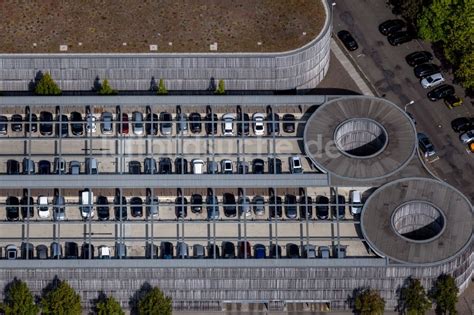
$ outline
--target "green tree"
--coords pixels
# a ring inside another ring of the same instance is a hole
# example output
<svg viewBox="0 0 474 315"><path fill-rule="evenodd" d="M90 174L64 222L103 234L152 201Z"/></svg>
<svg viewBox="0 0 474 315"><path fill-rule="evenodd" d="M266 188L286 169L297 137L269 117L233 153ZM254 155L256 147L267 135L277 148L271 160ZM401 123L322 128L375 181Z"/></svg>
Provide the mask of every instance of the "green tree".
<svg viewBox="0 0 474 315"><path fill-rule="evenodd" d="M401 300L401 310L408 315L422 315L426 313L431 307L432 303L428 298L426 294L425 290L420 281L421 280L409 278L407 285L403 288L402 288L400 296Z"/></svg>
<svg viewBox="0 0 474 315"><path fill-rule="evenodd" d="M384 313L385 303L384 299L381 297L377 291L369 289L364 289L356 295L354 303L354 309L357 314L364 315L381 315Z"/></svg>
<svg viewBox="0 0 474 315"><path fill-rule="evenodd" d="M99 95L113 95L117 94L117 91L113 89L112 88L109 83L107 79L105 79L101 85L101 86L98 92Z"/></svg>
<svg viewBox="0 0 474 315"><path fill-rule="evenodd" d="M97 303L96 307L96 311L98 315L121 315L125 314L122 309L119 303L114 297L110 296L102 299Z"/></svg>
<svg viewBox="0 0 474 315"><path fill-rule="evenodd" d="M0 310L3 314L8 315L36 315L39 311L39 307L35 303L34 298L31 292L26 284L22 281L15 278L10 284L8 284L5 290L5 296L4 303L0 305Z"/></svg>
<svg viewBox="0 0 474 315"><path fill-rule="evenodd" d="M468 54L464 55L461 59L460 65L459 66L455 73L456 77L461 81L464 88L470 89L474 89L474 51L472 51Z"/></svg>
<svg viewBox="0 0 474 315"><path fill-rule="evenodd" d="M171 298L166 296L158 287L154 287L141 298L138 302L138 315L172 315L172 302Z"/></svg>
<svg viewBox="0 0 474 315"><path fill-rule="evenodd" d="M71 288L67 282L55 279L52 284L50 290L47 291L43 296L40 303L42 310L42 314L47 315L82 315L82 310L80 296Z"/></svg>
<svg viewBox="0 0 474 315"><path fill-rule="evenodd" d="M60 95L62 92L58 85L54 81L49 73L45 73L37 83L35 86L35 94L40 95Z"/></svg>
<svg viewBox="0 0 474 315"><path fill-rule="evenodd" d="M402 0L400 5L401 13L404 18L410 22L416 22L417 18L417 16L421 13L423 6L424 2L426 2L426 0Z"/></svg>
<svg viewBox="0 0 474 315"><path fill-rule="evenodd" d="M219 80L217 90L216 88L215 94L220 95L226 94L225 93L225 84L224 80Z"/></svg>
<svg viewBox="0 0 474 315"><path fill-rule="evenodd" d="M167 95L168 93L168 91L167 90L163 79L160 79L159 83L158 90L157 94L160 95Z"/></svg>
<svg viewBox="0 0 474 315"><path fill-rule="evenodd" d="M454 315L457 314L456 308L456 304L458 300L458 294L459 290L456 285L455 280L451 275L442 274L442 275L438 277L430 294L431 299L436 303L436 309L438 313Z"/></svg>

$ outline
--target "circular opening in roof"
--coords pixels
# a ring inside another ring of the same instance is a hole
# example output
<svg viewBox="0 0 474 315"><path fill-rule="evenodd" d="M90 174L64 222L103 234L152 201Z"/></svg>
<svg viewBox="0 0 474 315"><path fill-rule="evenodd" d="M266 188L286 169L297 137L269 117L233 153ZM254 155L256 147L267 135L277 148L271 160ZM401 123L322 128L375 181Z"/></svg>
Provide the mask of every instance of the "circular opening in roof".
<svg viewBox="0 0 474 315"><path fill-rule="evenodd" d="M335 129L334 140L337 148L343 153L349 156L357 158L367 158L375 156L383 151L383 150L387 144L387 134L384 128L380 124L373 120L365 118L356 118L354 119L346 120Z"/></svg>
<svg viewBox="0 0 474 315"><path fill-rule="evenodd" d="M443 213L432 204L424 201L411 201L402 205L395 210L392 216L392 226L399 235L413 242L425 242L430 241L438 237L443 232L445 225L445 218Z"/></svg>

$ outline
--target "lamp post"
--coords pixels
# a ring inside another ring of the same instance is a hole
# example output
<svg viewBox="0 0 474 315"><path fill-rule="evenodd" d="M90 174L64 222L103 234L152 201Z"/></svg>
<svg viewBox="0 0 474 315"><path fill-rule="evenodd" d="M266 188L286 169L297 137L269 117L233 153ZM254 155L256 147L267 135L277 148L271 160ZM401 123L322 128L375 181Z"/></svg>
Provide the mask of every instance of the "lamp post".
<svg viewBox="0 0 474 315"><path fill-rule="evenodd" d="M407 112L407 107L410 105L414 104L416 102L413 100L412 99L409 103L405 104L404 109L405 112Z"/></svg>

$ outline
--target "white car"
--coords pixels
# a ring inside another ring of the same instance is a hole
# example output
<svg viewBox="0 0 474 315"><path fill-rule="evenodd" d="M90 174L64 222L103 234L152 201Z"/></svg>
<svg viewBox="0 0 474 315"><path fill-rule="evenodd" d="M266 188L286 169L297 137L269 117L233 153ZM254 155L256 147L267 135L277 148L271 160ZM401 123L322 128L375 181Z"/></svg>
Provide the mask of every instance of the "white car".
<svg viewBox="0 0 474 315"><path fill-rule="evenodd" d="M356 190L352 190L351 192L350 190L350 199L351 207L350 205L351 214L353 215L357 215L361 213L362 209L362 201L361 192Z"/></svg>
<svg viewBox="0 0 474 315"><path fill-rule="evenodd" d="M221 161L221 172L224 174L232 174L233 172L233 165L232 161L228 159L225 159Z"/></svg>
<svg viewBox="0 0 474 315"><path fill-rule="evenodd" d="M81 192L81 206L80 208L81 212L81 216L85 219L94 217L94 209L93 204L94 196L93 192L87 189Z"/></svg>
<svg viewBox="0 0 474 315"><path fill-rule="evenodd" d="M423 88L427 89L438 85L444 82L445 80L441 73L436 73L422 79L420 82Z"/></svg>
<svg viewBox="0 0 474 315"><path fill-rule="evenodd" d="M290 172L294 174L303 173L303 170L301 160L299 156L294 156L290 157Z"/></svg>
<svg viewBox="0 0 474 315"><path fill-rule="evenodd" d="M45 196L39 196L38 199L37 203L38 205L37 210L38 208L38 216L41 218L49 218L50 216L50 214L48 202L48 198Z"/></svg>
<svg viewBox="0 0 474 315"><path fill-rule="evenodd" d="M190 162L192 163L193 174L203 174L204 166L204 161L200 159L194 159Z"/></svg>
<svg viewBox="0 0 474 315"><path fill-rule="evenodd" d="M86 131L89 133L95 133L96 131L96 117L89 113L86 117Z"/></svg>
<svg viewBox="0 0 474 315"><path fill-rule="evenodd" d="M462 143L467 144L474 141L474 129L469 131L468 131L461 134L459 138Z"/></svg>
<svg viewBox="0 0 474 315"><path fill-rule="evenodd" d="M255 135L260 136L264 135L265 131L264 124L265 115L262 113L255 113L253 116L253 126Z"/></svg>
<svg viewBox="0 0 474 315"><path fill-rule="evenodd" d="M231 113L227 113L222 116L223 123L222 124L222 131L224 136L230 136L234 135L233 127L234 125L235 115Z"/></svg>
<svg viewBox="0 0 474 315"><path fill-rule="evenodd" d="M110 254L111 252L110 247L106 246L103 245L98 248L99 254L99 258L102 259L110 259Z"/></svg>

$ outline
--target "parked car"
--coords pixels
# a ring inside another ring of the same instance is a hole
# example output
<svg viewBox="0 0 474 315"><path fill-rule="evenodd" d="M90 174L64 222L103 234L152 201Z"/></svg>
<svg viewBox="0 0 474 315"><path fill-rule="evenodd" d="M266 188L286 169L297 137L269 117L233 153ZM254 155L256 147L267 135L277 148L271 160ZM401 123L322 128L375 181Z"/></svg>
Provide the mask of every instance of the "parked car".
<svg viewBox="0 0 474 315"><path fill-rule="evenodd" d="M180 259L184 259L188 258L189 254L189 251L188 246L186 243L182 242L177 242L176 249L176 257Z"/></svg>
<svg viewBox="0 0 474 315"><path fill-rule="evenodd" d="M280 117L277 113L273 113L273 112L267 115L267 129L268 135L272 135L274 134L278 135L280 132Z"/></svg>
<svg viewBox="0 0 474 315"><path fill-rule="evenodd" d="M344 219L345 214L346 204L345 206L346 201L345 197L341 195L337 195L337 199L336 200L336 196L332 196L332 200L331 201L332 203L331 208L333 217L337 217L339 219Z"/></svg>
<svg viewBox="0 0 474 315"><path fill-rule="evenodd" d="M281 174L282 172L282 161L278 158L268 158L268 167L269 171L267 171L271 174Z"/></svg>
<svg viewBox="0 0 474 315"><path fill-rule="evenodd" d="M250 126L250 118L248 114L246 113L238 113L236 119L237 130L237 134L240 136L243 135L247 135L249 134Z"/></svg>
<svg viewBox="0 0 474 315"><path fill-rule="evenodd" d="M125 196L120 196L120 194L116 194L114 198L114 207L115 219L118 220L123 220L123 221L127 220L127 201Z"/></svg>
<svg viewBox="0 0 474 315"><path fill-rule="evenodd" d="M205 117L206 123L205 121L205 126L206 134L209 135L216 134L217 132L217 125L218 119L217 114L208 113Z"/></svg>
<svg viewBox="0 0 474 315"><path fill-rule="evenodd" d="M207 211L207 216L208 220L217 219L219 219L219 209L218 200L216 196L214 195L209 195L206 197Z"/></svg>
<svg viewBox="0 0 474 315"><path fill-rule="evenodd" d="M281 258L282 256L282 250L280 245L272 244L271 243L270 250L270 258Z"/></svg>
<svg viewBox="0 0 474 315"><path fill-rule="evenodd" d="M295 127L295 116L292 114L285 114L283 117L283 129L285 133L291 133L295 132L296 128Z"/></svg>
<svg viewBox="0 0 474 315"><path fill-rule="evenodd" d="M254 258L259 259L265 259L266 257L266 249L264 245L262 244L255 244L254 247Z"/></svg>
<svg viewBox="0 0 474 315"><path fill-rule="evenodd" d="M139 197L133 197L130 199L130 203L131 215L134 217L142 217L143 215L143 200Z"/></svg>
<svg viewBox="0 0 474 315"><path fill-rule="evenodd" d="M156 244L152 244L148 242L147 241L145 248L145 257L148 259L154 258L153 259L160 257L158 255L158 247Z"/></svg>
<svg viewBox="0 0 474 315"><path fill-rule="evenodd" d="M90 113L86 115L86 120L85 118L86 124L86 132L89 133L94 133L97 131L96 120L97 120L95 116Z"/></svg>
<svg viewBox="0 0 474 315"><path fill-rule="evenodd" d="M50 246L50 254L52 259L61 259L63 254L62 250L62 246L57 242L52 242Z"/></svg>
<svg viewBox="0 0 474 315"><path fill-rule="evenodd" d="M238 258L251 258L252 256L251 250L251 246L249 242L247 241L239 241L238 244Z"/></svg>
<svg viewBox="0 0 474 315"><path fill-rule="evenodd" d="M269 207L269 214L270 218L274 218L276 217L281 218L282 214L282 198L278 196L271 196L269 199L268 203Z"/></svg>
<svg viewBox="0 0 474 315"><path fill-rule="evenodd" d="M207 247L208 253L208 258L220 258L220 250L219 246L212 242L210 242Z"/></svg>
<svg viewBox="0 0 474 315"><path fill-rule="evenodd" d="M350 193L350 204L351 202L350 210L352 215L358 215L361 213L363 205L362 204L362 195L360 191L356 190L351 190Z"/></svg>
<svg viewBox="0 0 474 315"><path fill-rule="evenodd" d="M162 174L171 174L172 172L172 162L170 158L161 158L159 164L159 173Z"/></svg>
<svg viewBox="0 0 474 315"><path fill-rule="evenodd" d="M229 241L223 241L222 244L222 258L229 259L231 259L235 258L235 244Z"/></svg>
<svg viewBox="0 0 474 315"><path fill-rule="evenodd" d="M19 213L20 215L19 207L20 203L18 198L14 196L8 196L6 200L6 216L8 221L15 221L19 219Z"/></svg>
<svg viewBox="0 0 474 315"><path fill-rule="evenodd" d="M431 101L435 101L446 97L455 93L454 87L450 85L444 84L440 86L439 86L432 90L427 94L427 96Z"/></svg>
<svg viewBox="0 0 474 315"><path fill-rule="evenodd" d="M66 162L64 158L56 157L55 156L54 163L54 174L65 174L66 172Z"/></svg>
<svg viewBox="0 0 474 315"><path fill-rule="evenodd" d="M226 217L235 217L237 213L236 201L235 196L231 193L224 193L223 196L223 205L224 213Z"/></svg>
<svg viewBox="0 0 474 315"><path fill-rule="evenodd" d="M222 132L224 136L233 136L234 134L234 125L235 115L232 113L227 113L222 116Z"/></svg>
<svg viewBox="0 0 474 315"><path fill-rule="evenodd" d="M48 247L44 245L41 244L36 246L36 257L39 259L47 259L48 257Z"/></svg>
<svg viewBox="0 0 474 315"><path fill-rule="evenodd" d="M294 174L298 174L303 173L303 170L301 160L299 156L293 156L289 158L290 162L290 172Z"/></svg>
<svg viewBox="0 0 474 315"><path fill-rule="evenodd" d="M255 196L254 197L252 201L253 207L253 208L255 215L259 216L263 216L265 213L265 202L264 197L260 196L261 195L257 195Z"/></svg>
<svg viewBox="0 0 474 315"><path fill-rule="evenodd" d="M108 112L104 112L102 113L101 122L101 132L105 135L109 135L113 133L113 118L112 113Z"/></svg>
<svg viewBox="0 0 474 315"><path fill-rule="evenodd" d="M23 172L23 174L35 174L35 165L34 161L28 158L24 158L22 162Z"/></svg>
<svg viewBox="0 0 474 315"><path fill-rule="evenodd" d="M178 113L176 116L177 133L179 134L183 134L184 135L188 133L188 118L186 114L184 113Z"/></svg>
<svg viewBox="0 0 474 315"><path fill-rule="evenodd" d="M50 161L44 160L40 160L38 163L38 173L41 175L46 175L51 174L51 165Z"/></svg>
<svg viewBox="0 0 474 315"><path fill-rule="evenodd" d="M316 258L316 250L314 245L307 244L303 246L302 251L302 257L305 258Z"/></svg>
<svg viewBox="0 0 474 315"><path fill-rule="evenodd" d="M238 174L249 174L249 166L247 162L243 161L238 161L237 164L237 170Z"/></svg>
<svg viewBox="0 0 474 315"><path fill-rule="evenodd" d="M22 120L23 120L21 115L17 114L13 114L11 117L11 128L13 132L21 132L23 128L22 127Z"/></svg>
<svg viewBox="0 0 474 315"><path fill-rule="evenodd" d="M187 198L180 196L175 199L175 213L177 218L185 218L187 217L188 207L188 202Z"/></svg>
<svg viewBox="0 0 474 315"><path fill-rule="evenodd" d="M5 251L6 255L5 255L8 260L12 260L17 259L18 252L17 254L17 249L16 245L11 244L6 246Z"/></svg>
<svg viewBox="0 0 474 315"><path fill-rule="evenodd" d="M200 213L202 212L202 208L203 200L202 195L198 194L192 194L190 202L191 204L191 212L196 213Z"/></svg>
<svg viewBox="0 0 474 315"><path fill-rule="evenodd" d="M219 170L218 166L218 162L214 161L208 161L207 164L207 173L210 174L218 174Z"/></svg>
<svg viewBox="0 0 474 315"><path fill-rule="evenodd" d="M81 165L79 161L71 161L69 165L69 174L74 175L79 175L80 173Z"/></svg>
<svg viewBox="0 0 474 315"><path fill-rule="evenodd" d="M129 132L129 118L127 113L123 113L120 115L118 115L117 120L118 120L117 125L117 129L119 134L128 134Z"/></svg>
<svg viewBox="0 0 474 315"><path fill-rule="evenodd" d="M297 204L296 206L297 201L296 196L291 194L286 194L285 197L285 214L287 218L291 219L295 219L297 216Z"/></svg>
<svg viewBox="0 0 474 315"><path fill-rule="evenodd" d="M158 131L158 121L159 119L157 114L153 113L149 113L146 118L145 129L147 135L157 135Z"/></svg>
<svg viewBox="0 0 474 315"><path fill-rule="evenodd" d="M81 113L77 112L72 112L70 115L71 126L71 130L72 134L76 136L83 135L84 131L84 122Z"/></svg>
<svg viewBox="0 0 474 315"><path fill-rule="evenodd" d="M132 174L141 174L141 163L138 161L130 161L129 164L129 173Z"/></svg>
<svg viewBox="0 0 474 315"><path fill-rule="evenodd" d="M396 46L409 42L413 39L409 32L405 31L401 31L399 32L391 33L387 38L389 42L392 46Z"/></svg>
<svg viewBox="0 0 474 315"><path fill-rule="evenodd" d="M246 196L240 196L238 199L238 210L239 216L242 216L244 213L247 217L251 216L250 198Z"/></svg>
<svg viewBox="0 0 474 315"><path fill-rule="evenodd" d="M61 115L57 115L56 120L55 131L57 136L62 137L66 137L68 136L69 128L69 123L68 125L69 120L67 116L63 114Z"/></svg>
<svg viewBox="0 0 474 315"><path fill-rule="evenodd" d="M10 159L11 160L7 160L7 175L19 175L20 173L20 164L18 161Z"/></svg>
<svg viewBox="0 0 474 315"><path fill-rule="evenodd" d="M193 174L203 174L204 170L204 161L200 159L194 159L191 161L192 165Z"/></svg>
<svg viewBox="0 0 474 315"><path fill-rule="evenodd" d="M88 174L92 174L96 175L99 173L98 170L98 163L96 158L92 158L88 157L85 160L85 173Z"/></svg>
<svg viewBox="0 0 474 315"><path fill-rule="evenodd" d="M110 213L109 212L109 203L107 197L102 195L97 197L97 209L98 219L102 221L107 220L109 220Z"/></svg>
<svg viewBox="0 0 474 315"><path fill-rule="evenodd" d="M287 258L295 259L296 258L300 258L300 251L298 245L292 243L288 243L286 246L286 254Z"/></svg>
<svg viewBox="0 0 474 315"><path fill-rule="evenodd" d="M30 119L29 114L25 116L24 121L25 128L25 132L29 133L31 128L31 132L33 133L37 132L38 128L38 123L37 125L38 118L36 114L32 113L31 116L31 122ZM0 122L1 120L1 115L0 117ZM0 133L1 135L1 130Z"/></svg>
<svg viewBox="0 0 474 315"><path fill-rule="evenodd" d="M184 158L180 157L179 157L174 160L175 167L175 173L178 174L187 174L188 172L188 160Z"/></svg>
<svg viewBox="0 0 474 315"><path fill-rule="evenodd" d="M140 112L136 111L132 113L132 129L134 134L137 135L143 135L144 133L143 118L143 114Z"/></svg>
<svg viewBox="0 0 474 315"><path fill-rule="evenodd" d="M427 76L420 80L420 83L422 87L426 89L429 88L439 85L445 81L445 80L441 73L437 73Z"/></svg>
<svg viewBox="0 0 474 315"><path fill-rule="evenodd" d="M379 25L379 30L382 35L386 36L395 32L398 32L402 30L406 25L404 21L399 19L391 19L393 20L388 20L384 22Z"/></svg>
<svg viewBox="0 0 474 315"><path fill-rule="evenodd" d="M319 219L324 220L328 219L329 215L329 199L325 196L317 196L316 201L316 215L318 218Z"/></svg>
<svg viewBox="0 0 474 315"><path fill-rule="evenodd" d="M64 248L65 250L65 258L68 259L77 259L79 256L79 251L77 243L73 242L65 242Z"/></svg>
<svg viewBox="0 0 474 315"><path fill-rule="evenodd" d="M65 199L64 197L60 195L56 195L53 199L53 219L56 221L61 221L65 220Z"/></svg>
<svg viewBox="0 0 474 315"><path fill-rule="evenodd" d="M232 161L228 159L225 159L221 161L221 170L222 174L232 174L233 172L233 165Z"/></svg>
<svg viewBox="0 0 474 315"><path fill-rule="evenodd" d="M127 248L125 244L124 243L116 242L115 245L115 258L119 259L123 259L127 257Z"/></svg>
<svg viewBox="0 0 474 315"><path fill-rule="evenodd" d="M2 135L6 135L8 132L7 125L8 127L7 121L8 123L8 119L7 117L2 115L1 117L0 115L0 134Z"/></svg>
<svg viewBox="0 0 474 315"><path fill-rule="evenodd" d="M426 64L422 64L415 66L414 71L415 76L418 78L422 78L440 72L440 68L437 65L429 63L424 63Z"/></svg>
<svg viewBox="0 0 474 315"><path fill-rule="evenodd" d="M265 130L264 123L265 115L262 113L255 113L253 116L253 124L254 134L258 136L262 136L265 134Z"/></svg>
<svg viewBox="0 0 474 315"><path fill-rule="evenodd" d="M40 114L40 131L41 135L52 135L53 131L53 124L52 126L53 117L52 113L45 111L41 111Z"/></svg>
<svg viewBox="0 0 474 315"><path fill-rule="evenodd" d="M462 117L454 119L451 123L451 126L454 131L458 133L463 132L465 132L472 129L474 126L474 118Z"/></svg>
<svg viewBox="0 0 474 315"><path fill-rule="evenodd" d="M463 103L463 99L453 94L452 94L445 96L444 101L445 105L450 109L454 108L452 107L457 107L462 105Z"/></svg>
<svg viewBox="0 0 474 315"><path fill-rule="evenodd" d="M107 246L101 245L103 246L99 246L98 251L98 255L99 259L110 259L111 257L111 250L109 246Z"/></svg>
<svg viewBox="0 0 474 315"><path fill-rule="evenodd" d="M146 214L148 218L154 218L154 219L158 218L159 214L159 198L156 196L148 196L146 199Z"/></svg>
<svg viewBox="0 0 474 315"><path fill-rule="evenodd" d="M413 67L430 61L434 58L433 57L431 53L426 51L416 51L407 55L405 59L408 64L409 65Z"/></svg>
<svg viewBox="0 0 474 315"><path fill-rule="evenodd" d="M199 244L195 244L193 247L193 258L200 259L205 257L205 251L204 246Z"/></svg>
<svg viewBox="0 0 474 315"><path fill-rule="evenodd" d="M83 243L81 247L81 258L84 259L93 259L94 257L94 245L89 243Z"/></svg>
<svg viewBox="0 0 474 315"><path fill-rule="evenodd" d="M306 218L310 219L312 218L313 206L312 204L313 202L312 198L310 196L302 195L299 199L299 204L300 202L299 208L300 216L302 219L306 219Z"/></svg>
<svg viewBox="0 0 474 315"><path fill-rule="evenodd" d="M93 192L88 189L86 189L81 192L80 198L80 202L81 206L80 205L81 215L83 219L85 219L94 217L95 211L94 213L94 208L93 204L94 196Z"/></svg>
<svg viewBox="0 0 474 315"><path fill-rule="evenodd" d="M459 136L460 141L464 144L466 144L470 143L474 141L474 129L472 129L463 133Z"/></svg>
<svg viewBox="0 0 474 315"><path fill-rule="evenodd" d="M20 201L22 218L25 219L34 217L34 201L32 197L30 195L29 197L25 195L25 196L22 197Z"/></svg>
<svg viewBox="0 0 474 315"><path fill-rule="evenodd" d="M50 214L48 200L49 199L45 196L39 196L37 201L37 205L38 215L40 218L49 218Z"/></svg>
<svg viewBox="0 0 474 315"><path fill-rule="evenodd" d="M358 45L356 41L350 33L350 32L346 30L342 30L337 33L338 38L339 38L346 48L347 50L352 51L356 50L358 47Z"/></svg>
<svg viewBox="0 0 474 315"><path fill-rule="evenodd" d="M252 162L252 173L255 174L264 174L264 161L261 159L254 159Z"/></svg>
<svg viewBox="0 0 474 315"><path fill-rule="evenodd" d="M318 256L323 259L329 259L330 257L330 250L328 246L319 246L318 251Z"/></svg>
<svg viewBox="0 0 474 315"><path fill-rule="evenodd" d="M157 174L158 172L156 160L153 158L145 158L144 163L144 173L147 174ZM141 166L138 166L138 174L142 173L141 172ZM139 161L134 161L137 162ZM132 163L131 161L130 163Z"/></svg>
<svg viewBox="0 0 474 315"><path fill-rule="evenodd" d="M421 133L417 133L417 136L419 148L425 157L430 157L436 155L436 152L434 147L429 138L425 134Z"/></svg>
<svg viewBox="0 0 474 315"><path fill-rule="evenodd" d="M161 254L161 258L164 259L172 259L173 257L173 246L171 242L161 242L160 246Z"/></svg>
<svg viewBox="0 0 474 315"><path fill-rule="evenodd" d="M190 129L192 133L200 133L202 129L201 116L199 113L194 112L189 115Z"/></svg>
<svg viewBox="0 0 474 315"><path fill-rule="evenodd" d="M160 115L160 130L161 134L166 136L172 134L172 116L170 113L166 112L161 112Z"/></svg>

